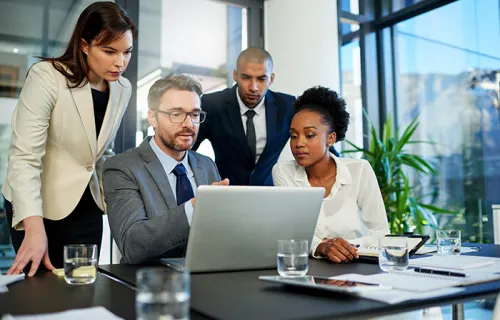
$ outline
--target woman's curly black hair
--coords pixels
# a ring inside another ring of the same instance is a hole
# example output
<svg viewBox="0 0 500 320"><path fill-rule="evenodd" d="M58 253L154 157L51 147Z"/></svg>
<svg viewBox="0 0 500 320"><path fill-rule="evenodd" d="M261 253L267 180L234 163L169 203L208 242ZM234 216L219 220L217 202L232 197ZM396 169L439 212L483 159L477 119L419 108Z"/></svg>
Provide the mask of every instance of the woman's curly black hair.
<svg viewBox="0 0 500 320"><path fill-rule="evenodd" d="M336 132L337 141L341 141L345 138L346 132L348 128L350 116L346 109L346 102L334 91L329 88L320 86L316 86L306 90L301 96L299 96L294 104L294 114L295 114L303 110L310 110L319 114L322 116L323 120L322 122L330 127L329 133Z"/></svg>

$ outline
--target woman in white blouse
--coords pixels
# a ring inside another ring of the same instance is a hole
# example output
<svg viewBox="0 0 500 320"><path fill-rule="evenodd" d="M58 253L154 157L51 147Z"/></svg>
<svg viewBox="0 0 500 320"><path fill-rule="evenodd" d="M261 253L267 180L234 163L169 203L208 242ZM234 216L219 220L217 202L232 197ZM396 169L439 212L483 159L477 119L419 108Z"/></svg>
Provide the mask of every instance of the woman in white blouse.
<svg viewBox="0 0 500 320"><path fill-rule="evenodd" d="M329 152L329 148L337 141L343 140L349 124L349 114L345 108L346 103L336 92L328 88L317 86L307 90L294 102L295 113L290 130L290 147L295 160L276 164L273 169L273 177L275 186L324 187L326 191L311 247L311 254L315 257L326 257L337 263L347 262L358 258L356 245L376 245L378 237L390 233L382 196L373 170L366 160L339 158Z"/></svg>

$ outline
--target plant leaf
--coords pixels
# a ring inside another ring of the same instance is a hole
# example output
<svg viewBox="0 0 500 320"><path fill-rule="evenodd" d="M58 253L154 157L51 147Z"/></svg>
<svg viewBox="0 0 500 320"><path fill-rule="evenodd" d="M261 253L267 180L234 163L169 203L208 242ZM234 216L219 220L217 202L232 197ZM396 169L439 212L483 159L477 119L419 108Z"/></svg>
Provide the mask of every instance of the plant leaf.
<svg viewBox="0 0 500 320"><path fill-rule="evenodd" d="M415 117L405 130L399 140L394 150L401 151L403 148L412 137L414 133L418 127L419 123L418 121L418 117Z"/></svg>
<svg viewBox="0 0 500 320"><path fill-rule="evenodd" d="M443 208L428 204L419 203L420 206L434 212L434 213L451 214L458 214L459 212L460 211L454 210L452 210Z"/></svg>

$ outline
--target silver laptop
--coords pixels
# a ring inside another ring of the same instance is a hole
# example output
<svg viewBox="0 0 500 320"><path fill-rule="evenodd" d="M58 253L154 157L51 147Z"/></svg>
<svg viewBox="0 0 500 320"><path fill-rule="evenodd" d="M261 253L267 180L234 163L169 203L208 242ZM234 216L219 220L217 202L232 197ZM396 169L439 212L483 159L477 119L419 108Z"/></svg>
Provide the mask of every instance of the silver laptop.
<svg viewBox="0 0 500 320"><path fill-rule="evenodd" d="M324 188L270 187L246 186L200 186L197 190L195 206L185 259L173 259L167 258L160 260L164 265L179 269L185 269L191 272L206 272L276 268L277 258L277 240L288 239L305 239L311 243L314 233L324 194Z"/></svg>

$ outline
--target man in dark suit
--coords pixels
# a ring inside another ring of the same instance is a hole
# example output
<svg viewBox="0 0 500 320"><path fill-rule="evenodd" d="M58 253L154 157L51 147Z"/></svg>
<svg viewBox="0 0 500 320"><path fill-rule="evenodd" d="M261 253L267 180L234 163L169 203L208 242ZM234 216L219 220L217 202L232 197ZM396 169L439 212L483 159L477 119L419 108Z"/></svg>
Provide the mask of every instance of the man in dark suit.
<svg viewBox="0 0 500 320"><path fill-rule="evenodd" d="M207 139L211 142L215 155L215 161L221 176L229 178L232 185L273 185L271 172L288 140L289 136L289 130L292 117L292 106L295 100L293 96L268 90L269 86L273 83L275 76L273 72L273 60L268 52L260 48L252 47L240 53L237 62L237 67L233 72L233 78L237 85L219 92L203 95L202 100L203 109L207 112L207 119L201 124L198 138L193 148L196 150L203 140Z"/></svg>
<svg viewBox="0 0 500 320"><path fill-rule="evenodd" d="M148 97L148 119L155 131L154 137L145 139L139 147L128 150L107 160L104 166L103 183L109 223L114 238L122 254L122 262L135 264L148 262L169 257L183 257L186 250L193 210L194 199L197 186L211 184L228 185L228 179L221 181L215 163L209 158L189 150L195 141L199 126L205 119L205 113L201 109L201 85L197 80L185 75L171 75L164 79L159 80L151 87Z"/></svg>

